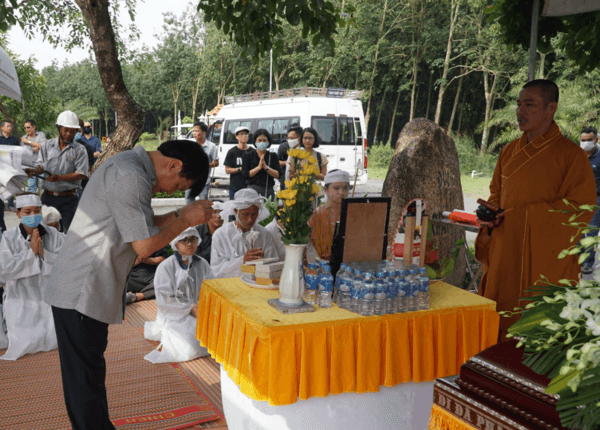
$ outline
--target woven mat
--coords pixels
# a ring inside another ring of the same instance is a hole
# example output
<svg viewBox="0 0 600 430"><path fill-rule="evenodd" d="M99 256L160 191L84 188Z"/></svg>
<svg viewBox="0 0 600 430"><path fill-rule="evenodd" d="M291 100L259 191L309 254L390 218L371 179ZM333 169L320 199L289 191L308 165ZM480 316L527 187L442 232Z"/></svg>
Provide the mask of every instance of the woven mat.
<svg viewBox="0 0 600 430"><path fill-rule="evenodd" d="M128 306L127 315L132 315L123 324L110 326L108 347L105 355L107 362L107 387L110 417L119 430L155 430L212 428L225 425L221 406L218 410L202 391L201 387L178 365L167 364L153 365L142 358L157 345L144 339L139 324L134 323L134 305ZM70 425L65 409L58 353L58 350L23 356L15 361L0 360L0 407L1 413L0 428L13 430L52 429L69 429ZM207 428L209 421L216 423Z"/></svg>

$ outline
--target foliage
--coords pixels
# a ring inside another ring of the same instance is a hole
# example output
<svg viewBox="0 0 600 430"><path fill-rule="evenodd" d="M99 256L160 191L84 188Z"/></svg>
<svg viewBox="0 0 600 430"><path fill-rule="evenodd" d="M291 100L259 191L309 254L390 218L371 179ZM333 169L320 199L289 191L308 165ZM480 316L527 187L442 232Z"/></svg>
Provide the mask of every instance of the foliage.
<svg viewBox="0 0 600 430"><path fill-rule="evenodd" d="M153 140L156 139L156 135L151 133L145 132L139 137L140 141L144 142L149 140Z"/></svg>
<svg viewBox="0 0 600 430"><path fill-rule="evenodd" d="M189 116L185 116L182 120L182 124L193 124L195 121L190 117Z"/></svg>
<svg viewBox="0 0 600 430"><path fill-rule="evenodd" d="M597 27L600 22L600 12L591 12L580 14L557 17L549 17L539 16L537 50L546 54L556 48L564 49L568 59L577 65L577 70L582 74L596 69L600 64L600 47L596 39ZM509 45L520 46L524 49L529 50L532 13L534 0L495 0L486 12L489 14L490 19L494 20L500 25L502 40ZM541 7L544 2L539 2Z"/></svg>
<svg viewBox="0 0 600 430"><path fill-rule="evenodd" d="M313 202L320 189L316 181L316 176L319 172L316 159L307 152L299 148L288 150L289 157L292 157L295 169L299 173L297 177L285 182L286 189L278 192L277 197L283 200L284 204L282 209L278 211L279 218L283 224L285 232L282 237L283 243L287 245L294 244L308 244L311 230L308 224L309 219L313 212ZM303 159L307 162L302 163Z"/></svg>
<svg viewBox="0 0 600 430"><path fill-rule="evenodd" d="M519 347L524 345L526 359L523 363L537 373L548 376L551 380L546 392L561 395L556 407L564 427L586 430L597 429L600 425L600 395L597 390L600 378L600 282L583 280L576 281L561 279L557 285L551 284L542 274L539 285L532 286L528 291L536 294L523 300L531 302L515 311L522 314L520 319L509 328L509 336L520 336ZM572 214L567 225L574 227L580 233L597 229L577 220L586 211L594 211L600 208L593 205L583 205L577 208L564 199L568 209L551 211ZM588 255L585 251L589 246L597 246L600 240L597 236L581 239L581 245L575 245L560 253L559 258L579 254L579 263L583 262Z"/></svg>
<svg viewBox="0 0 600 430"><path fill-rule="evenodd" d="M486 153L482 154L478 149L473 137L462 135L454 135L453 137L458 157L461 174L470 175L473 170L486 176L492 176L497 162L497 155Z"/></svg>
<svg viewBox="0 0 600 430"><path fill-rule="evenodd" d="M198 9L204 12L206 22L214 22L217 29L221 30L233 41L239 46L249 51L251 57L257 61L259 56L263 56L274 48L276 54L283 50L283 39L276 40L277 36L284 36L283 30L285 21L294 26L302 25L302 37L306 38L312 34L312 45L318 45L321 40L328 42L331 47L335 46L334 36L337 32L337 26L342 27L346 25L346 19L341 14L341 10L335 6L334 2L327 0L241 0L229 2L206 0L199 0ZM353 7L346 7L349 12L353 11Z"/></svg>
<svg viewBox="0 0 600 430"><path fill-rule="evenodd" d="M388 169L392 161L395 151L395 149L389 145L376 144L369 147L368 152L368 156L369 168L373 167L376 168L383 168Z"/></svg>
<svg viewBox="0 0 600 430"><path fill-rule="evenodd" d="M261 226L265 227L272 221L275 216L277 212L278 205L278 201L275 197L270 197L265 201L264 206L269 210L270 214L269 217L259 222Z"/></svg>
<svg viewBox="0 0 600 430"><path fill-rule="evenodd" d="M159 192L154 194L152 198L184 198L186 194L182 191L176 191L171 194L169 194L165 192Z"/></svg>

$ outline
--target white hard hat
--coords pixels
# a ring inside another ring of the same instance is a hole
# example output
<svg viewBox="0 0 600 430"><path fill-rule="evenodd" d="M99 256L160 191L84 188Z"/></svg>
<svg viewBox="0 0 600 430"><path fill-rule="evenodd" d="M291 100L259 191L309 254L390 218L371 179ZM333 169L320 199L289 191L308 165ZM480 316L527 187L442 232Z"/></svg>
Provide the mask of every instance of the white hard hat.
<svg viewBox="0 0 600 430"><path fill-rule="evenodd" d="M249 134L250 130L248 127L244 126L240 126L235 129L235 135L242 131L247 131Z"/></svg>
<svg viewBox="0 0 600 430"><path fill-rule="evenodd" d="M71 111L67 110L59 114L56 124L57 126L61 126L69 128L79 129L80 127L78 118L76 114Z"/></svg>

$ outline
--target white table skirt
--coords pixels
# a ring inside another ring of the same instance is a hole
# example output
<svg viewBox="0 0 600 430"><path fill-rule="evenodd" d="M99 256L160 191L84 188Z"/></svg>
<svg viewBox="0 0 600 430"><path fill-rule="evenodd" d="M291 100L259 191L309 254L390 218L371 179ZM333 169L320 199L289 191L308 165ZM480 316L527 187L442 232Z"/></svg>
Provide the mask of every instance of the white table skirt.
<svg viewBox="0 0 600 430"><path fill-rule="evenodd" d="M409 430L426 430L433 402L433 382L413 383L403 383L390 388L381 386L378 393L346 393L319 398L311 398L307 400L299 400L294 404L282 406L271 406L265 401L258 401L248 398L230 378L221 365L221 387L224 413L229 430L285 430L289 429L332 430L349 430L353 429L370 430L396 429Z"/></svg>

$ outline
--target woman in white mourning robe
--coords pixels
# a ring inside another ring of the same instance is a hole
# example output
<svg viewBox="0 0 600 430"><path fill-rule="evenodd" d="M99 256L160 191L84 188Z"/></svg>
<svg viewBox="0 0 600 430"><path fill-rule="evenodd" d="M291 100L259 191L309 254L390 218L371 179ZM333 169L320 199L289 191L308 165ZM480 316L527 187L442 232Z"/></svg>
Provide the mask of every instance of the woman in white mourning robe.
<svg viewBox="0 0 600 430"><path fill-rule="evenodd" d="M213 235L211 247L211 267L216 278L225 278L238 277L242 275L241 266L246 262L264 258L278 258L277 248L273 236L263 227L257 223L269 217L269 210L264 207L264 199L255 190L247 188L235 192L234 199L222 204L223 210L220 217L227 220L230 215L235 215L236 220L219 228Z"/></svg>
<svg viewBox="0 0 600 430"><path fill-rule="evenodd" d="M197 308L201 286L204 280L213 278L213 274L207 261L195 254L200 240L199 234L195 227L190 227L184 231L170 243L175 253L159 264L155 274L154 281L156 300L158 308L156 321L145 323L144 332L145 338L161 342L157 348L145 356L145 359L153 363L182 362L209 355L206 348L201 347L196 335Z"/></svg>
<svg viewBox="0 0 600 430"><path fill-rule="evenodd" d="M51 307L43 301L44 290L54 262L66 236L41 223L42 218L41 211L42 204L39 196L32 194L23 194L16 197L16 214L21 221L19 225L6 231L0 243L0 277L6 282L3 304L3 310L8 340L8 349L1 359L8 360L15 360L26 354L42 351L48 351L58 348Z"/></svg>

